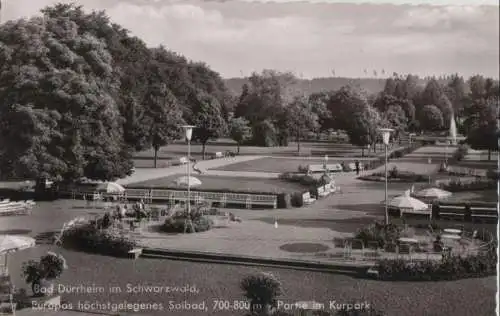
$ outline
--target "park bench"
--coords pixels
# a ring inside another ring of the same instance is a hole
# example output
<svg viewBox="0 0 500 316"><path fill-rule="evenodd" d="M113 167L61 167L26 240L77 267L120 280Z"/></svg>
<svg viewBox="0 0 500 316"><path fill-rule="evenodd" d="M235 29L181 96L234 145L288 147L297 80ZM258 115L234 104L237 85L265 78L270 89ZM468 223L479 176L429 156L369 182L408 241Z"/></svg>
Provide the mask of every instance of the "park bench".
<svg viewBox="0 0 500 316"><path fill-rule="evenodd" d="M325 189L325 186L321 186L317 188L318 196L318 197L322 198L327 196L330 192Z"/></svg>
<svg viewBox="0 0 500 316"><path fill-rule="evenodd" d="M498 211L496 207L474 206L470 206L471 216L473 221L495 220L496 222L498 219Z"/></svg>
<svg viewBox="0 0 500 316"><path fill-rule="evenodd" d="M138 259L142 253L143 251L143 249L141 248L134 248L127 252L131 255L131 257L134 259Z"/></svg>
<svg viewBox="0 0 500 316"><path fill-rule="evenodd" d="M188 162L188 158L186 157L180 157L179 160L179 164L182 165L187 164Z"/></svg>
<svg viewBox="0 0 500 316"><path fill-rule="evenodd" d="M310 192L306 192L302 194L302 196L303 204L308 205L313 203L316 199L312 198L310 194Z"/></svg>
<svg viewBox="0 0 500 316"><path fill-rule="evenodd" d="M216 152L214 155L215 160L216 159L225 157L223 156L225 155L221 152Z"/></svg>
<svg viewBox="0 0 500 316"><path fill-rule="evenodd" d="M439 212L439 216L444 219L455 219L464 220L465 214L465 206L461 205L444 205L440 204L439 207L440 211Z"/></svg>

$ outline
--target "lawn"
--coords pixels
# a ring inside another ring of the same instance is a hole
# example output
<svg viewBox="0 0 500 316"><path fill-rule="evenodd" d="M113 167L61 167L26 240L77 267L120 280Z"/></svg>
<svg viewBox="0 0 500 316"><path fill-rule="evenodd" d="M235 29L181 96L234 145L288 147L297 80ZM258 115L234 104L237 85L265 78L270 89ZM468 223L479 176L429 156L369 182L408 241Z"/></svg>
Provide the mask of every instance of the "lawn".
<svg viewBox="0 0 500 316"><path fill-rule="evenodd" d="M312 164L319 165L324 165L324 159L295 159L277 158L267 157L228 165L215 168L215 170L233 171L256 172L270 172L276 173L293 172L297 172L300 165L305 166ZM329 157L328 164L340 163L343 162L347 165L352 162L354 162L354 159L330 158Z"/></svg>
<svg viewBox="0 0 500 316"><path fill-rule="evenodd" d="M62 294L62 299L75 305L79 302L120 303L126 302L131 303L162 304L166 310L158 311L145 308L135 315L175 315L184 316L203 315L236 316L245 315L244 311L212 309L214 300L231 301L245 300L239 286L240 280L247 275L261 271L271 272L279 278L284 288L284 292L280 299L287 303L313 300L329 306L329 302L334 300L339 303L366 302L383 311L389 316L453 315L458 316L481 315L493 315L495 307L496 278L471 279L449 282L383 282L355 278L337 274L329 274L270 268L262 268L204 263L147 259L130 260L85 254L41 246L11 255L9 269L17 287L26 287L20 276L19 268L23 261L36 258L50 250L55 250L64 256L69 267L58 281L66 286L81 286L104 287L104 293L78 293ZM166 294L155 294L143 292L131 293L127 290L127 286L151 286L190 287L198 293L182 293L176 290ZM185 301L192 303L207 302L208 312L194 312L186 309L168 310L169 301ZM111 294L110 287L114 287L115 291Z"/></svg>
<svg viewBox="0 0 500 316"><path fill-rule="evenodd" d="M350 144L329 142L301 142L301 153L306 154L310 154L314 156L322 156L326 155L341 157L361 157L362 152L360 147L357 147ZM297 144L292 142L287 147L269 147L247 146L241 146L240 151L240 155L270 155L293 156L297 156ZM186 156L187 152L187 146L185 142L177 142L161 148L158 154L158 158L168 158ZM206 147L206 153L210 155L216 152L224 152L229 151L236 152L237 148L235 142L230 140L224 139L212 142L209 142ZM202 149L201 144L191 143L191 155L197 159L201 157ZM146 157L153 157L153 149L135 153L135 157L145 158Z"/></svg>
<svg viewBox="0 0 500 316"><path fill-rule="evenodd" d="M195 175L203 183L194 189L202 191L207 190L250 192L289 193L300 191L304 191L308 189L297 183L292 183L277 179L241 178L243 177L228 177ZM180 174L167 177L155 179L137 183L130 184L129 187L165 188L178 189L174 181L183 175Z"/></svg>

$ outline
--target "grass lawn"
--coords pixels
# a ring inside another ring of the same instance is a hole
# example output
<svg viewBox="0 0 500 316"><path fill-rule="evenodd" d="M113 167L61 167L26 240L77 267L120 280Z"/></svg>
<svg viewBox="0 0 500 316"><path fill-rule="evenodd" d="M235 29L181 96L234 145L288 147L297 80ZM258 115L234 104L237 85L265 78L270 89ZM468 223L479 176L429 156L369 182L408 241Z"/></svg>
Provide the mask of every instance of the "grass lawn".
<svg viewBox="0 0 500 316"><path fill-rule="evenodd" d="M362 152L360 147L357 147L350 144L329 142L301 142L301 152L319 156L327 155L341 157L361 157ZM297 144L292 142L286 147L269 147L247 146L241 146L240 151L240 155L270 155L297 156ZM187 147L186 143L180 142L177 142L161 148L158 154L158 158L166 158L186 156L187 151ZM218 152L223 152L228 151L237 152L237 147L233 140L222 140L208 143L206 147L206 153L209 155ZM191 155L197 159L201 157L202 149L201 144L191 143ZM153 157L153 149L135 153L135 157Z"/></svg>
<svg viewBox="0 0 500 316"><path fill-rule="evenodd" d="M272 172L276 173L293 172L297 172L300 165L305 166L312 164L317 165L324 165L324 159L295 159L277 158L268 157L264 158L258 159L222 166L215 170L234 171L257 172ZM328 164L340 163L344 161L346 165L354 161L354 159L343 159L339 158L331 159L329 157Z"/></svg>
<svg viewBox="0 0 500 316"><path fill-rule="evenodd" d="M243 178L239 177L230 177L212 176L194 175L203 183L194 189L199 190L215 190L226 191L224 190L247 192L258 192L281 193L287 192L289 193L306 190L306 188L301 185L296 183L292 183L276 179ZM168 188L176 189L175 180L182 176L181 174L177 175L130 184L129 187Z"/></svg>
<svg viewBox="0 0 500 316"><path fill-rule="evenodd" d="M79 302L120 303L152 303L162 304L165 309L160 311L145 308L137 313L130 310L124 311L136 315L169 315L190 316L197 315L244 316L244 311L213 309L214 300L240 301L244 299L239 283L243 277L261 271L272 272L282 283L284 292L280 299L287 303L313 300L329 306L329 302L334 300L338 303L366 302L383 311L389 316L453 315L458 316L481 315L493 315L495 307L496 278L470 279L448 282L383 282L355 278L342 275L269 268L263 268L177 261L146 259L131 260L92 255L41 246L11 255L9 269L16 287L28 287L20 278L19 268L23 261L36 258L50 250L60 253L64 256L69 267L58 281L66 286L83 286L104 287L104 293L75 292L62 294L62 299L75 305ZM140 292L134 293L127 292L127 286L138 286L193 287L198 293L183 293L176 291L160 294ZM194 303L207 302L208 312L200 312L184 309L168 310L169 301ZM122 290L111 293L110 287Z"/></svg>

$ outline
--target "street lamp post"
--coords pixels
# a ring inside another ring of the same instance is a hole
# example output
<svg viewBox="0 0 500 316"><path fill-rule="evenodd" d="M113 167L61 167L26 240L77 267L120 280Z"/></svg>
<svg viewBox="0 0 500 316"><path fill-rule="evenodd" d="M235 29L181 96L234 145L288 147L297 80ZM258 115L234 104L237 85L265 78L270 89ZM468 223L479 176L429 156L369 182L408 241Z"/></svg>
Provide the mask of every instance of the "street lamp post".
<svg viewBox="0 0 500 316"><path fill-rule="evenodd" d="M393 129L384 128L379 130L382 133L384 146L385 148L385 222L387 226L389 224L388 207L388 174L387 170L388 158L388 152L387 154L390 137L392 131L393 133Z"/></svg>
<svg viewBox="0 0 500 316"><path fill-rule="evenodd" d="M190 125L186 125L181 127L185 130L185 136L187 143L188 147L187 154L188 152L187 167L187 217L185 223L184 232L185 234L188 226L189 226L191 230L191 232L195 232L195 231L191 218L191 209L190 188L191 184L190 169L191 156L190 143L192 136L193 128L195 128L195 126Z"/></svg>

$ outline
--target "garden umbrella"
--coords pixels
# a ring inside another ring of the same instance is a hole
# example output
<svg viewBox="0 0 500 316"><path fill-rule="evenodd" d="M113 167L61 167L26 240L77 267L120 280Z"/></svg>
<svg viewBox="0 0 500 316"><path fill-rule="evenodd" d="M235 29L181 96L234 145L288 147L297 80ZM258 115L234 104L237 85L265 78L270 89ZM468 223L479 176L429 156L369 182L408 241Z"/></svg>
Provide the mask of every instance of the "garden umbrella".
<svg viewBox="0 0 500 316"><path fill-rule="evenodd" d="M428 208L428 204L425 203L417 199L412 197L407 194L399 196L398 196L389 201L388 206L391 207L401 209L423 210L429 209Z"/></svg>
<svg viewBox="0 0 500 316"><path fill-rule="evenodd" d="M428 199L441 199L450 197L453 193L437 188L429 188L418 191L414 194L416 197Z"/></svg>
<svg viewBox="0 0 500 316"><path fill-rule="evenodd" d="M125 188L118 184L114 182L105 182L100 184L96 187L96 191L100 192L111 193L123 193L125 190Z"/></svg>
<svg viewBox="0 0 500 316"><path fill-rule="evenodd" d="M27 236L9 235L0 235L0 255L5 255L5 269L7 269L7 262L8 264L7 256L9 253L18 251L29 248L34 247L36 243L36 240L32 238Z"/></svg>
<svg viewBox="0 0 500 316"><path fill-rule="evenodd" d="M187 176L183 176L174 181L178 186L187 187L191 187L198 186L202 184L200 180L197 178L191 176L188 178Z"/></svg>

